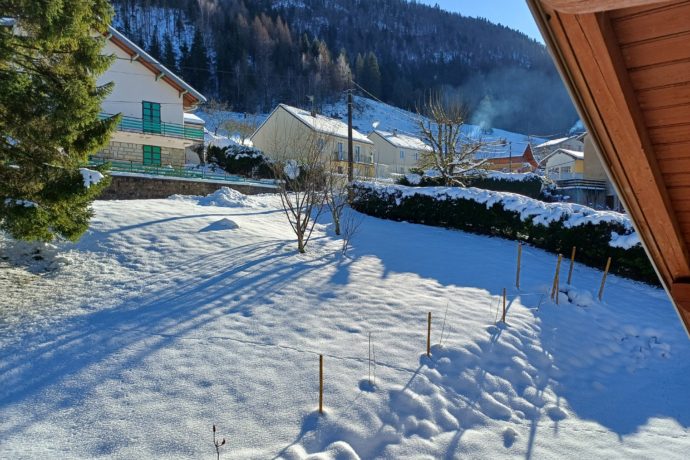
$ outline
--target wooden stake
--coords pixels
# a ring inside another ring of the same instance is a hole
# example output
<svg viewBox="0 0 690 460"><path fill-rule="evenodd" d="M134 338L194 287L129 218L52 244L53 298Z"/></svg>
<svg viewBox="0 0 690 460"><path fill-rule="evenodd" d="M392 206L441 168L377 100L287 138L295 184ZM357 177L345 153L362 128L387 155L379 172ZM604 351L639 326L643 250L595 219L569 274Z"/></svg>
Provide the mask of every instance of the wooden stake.
<svg viewBox="0 0 690 460"><path fill-rule="evenodd" d="M323 376L323 356L321 353L319 356L319 413L323 415L323 391L324 387Z"/></svg>
<svg viewBox="0 0 690 460"><path fill-rule="evenodd" d="M503 288L503 303L502 322L505 323L506 321L506 288Z"/></svg>
<svg viewBox="0 0 690 460"><path fill-rule="evenodd" d="M371 354L372 350L371 345L371 332L369 332L369 362L368 360L369 366L369 382L370 386L372 386L371 371Z"/></svg>
<svg viewBox="0 0 690 460"><path fill-rule="evenodd" d="M568 277L567 284L571 284L572 275L573 271L574 263L576 252L576 248L574 245L572 248L570 265Z"/></svg>
<svg viewBox="0 0 690 460"><path fill-rule="evenodd" d="M427 357L430 357L430 353L431 333L431 319L432 315L431 312L428 312L428 317L427 338Z"/></svg>
<svg viewBox="0 0 690 460"><path fill-rule="evenodd" d="M556 269L552 287L551 298L556 300L556 303L558 303L558 295L559 275L560 267L562 259L562 254L559 254Z"/></svg>
<svg viewBox="0 0 690 460"><path fill-rule="evenodd" d="M517 266L516 284L516 288L519 289L520 287L520 279L521 263L521 259L522 245L520 242L518 245Z"/></svg>
<svg viewBox="0 0 690 460"><path fill-rule="evenodd" d="M602 279L598 297L600 301L602 300L605 284L612 260L610 256L608 258L605 269Z"/></svg>

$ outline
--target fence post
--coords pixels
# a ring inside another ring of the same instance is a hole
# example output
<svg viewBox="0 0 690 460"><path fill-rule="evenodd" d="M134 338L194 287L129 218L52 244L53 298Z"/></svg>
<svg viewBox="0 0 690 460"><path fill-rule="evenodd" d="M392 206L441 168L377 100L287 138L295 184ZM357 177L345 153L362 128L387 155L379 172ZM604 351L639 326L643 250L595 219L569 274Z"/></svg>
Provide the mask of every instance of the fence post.
<svg viewBox="0 0 690 460"><path fill-rule="evenodd" d="M430 343L431 327L431 323L432 313L428 311L428 315L427 336L427 352L426 350L427 357L430 357Z"/></svg>
<svg viewBox="0 0 690 460"><path fill-rule="evenodd" d="M517 267L516 284L516 288L519 289L520 287L520 280L521 262L522 244L518 243Z"/></svg>
<svg viewBox="0 0 690 460"><path fill-rule="evenodd" d="M602 300L605 284L612 260L610 256L608 258L605 269L602 279L598 297L600 301Z"/></svg>
<svg viewBox="0 0 690 460"><path fill-rule="evenodd" d="M551 297L558 305L559 283L559 275L560 267L562 260L562 254L559 254L553 282Z"/></svg>
<svg viewBox="0 0 690 460"><path fill-rule="evenodd" d="M323 415L323 391L324 387L323 370L323 356L321 353L319 356L319 413Z"/></svg>
<svg viewBox="0 0 690 460"><path fill-rule="evenodd" d="M502 317L502 321L505 325L506 319L506 288L503 288L503 304Z"/></svg>
<svg viewBox="0 0 690 460"><path fill-rule="evenodd" d="M576 248L574 245L572 248L570 265L567 283L569 285L571 284L572 274L573 273L574 261L576 253Z"/></svg>

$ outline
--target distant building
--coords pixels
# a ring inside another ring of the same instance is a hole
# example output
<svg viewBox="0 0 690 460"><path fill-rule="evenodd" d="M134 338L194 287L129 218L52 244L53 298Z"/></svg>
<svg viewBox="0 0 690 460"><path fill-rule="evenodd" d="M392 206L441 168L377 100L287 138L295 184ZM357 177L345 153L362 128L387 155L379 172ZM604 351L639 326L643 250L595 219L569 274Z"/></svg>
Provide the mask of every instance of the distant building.
<svg viewBox="0 0 690 460"><path fill-rule="evenodd" d="M348 125L342 121L284 104L279 104L252 135L250 139L254 146L271 157L299 157L301 149L310 148L318 148L323 155L335 163L339 171L343 173L347 172L348 148ZM374 143L364 135L353 129L353 144L354 172L355 176L373 177L375 173L374 158Z"/></svg>
<svg viewBox="0 0 690 460"><path fill-rule="evenodd" d="M511 146L509 145L500 150L493 152L495 156L487 157L482 158L488 160L480 166L483 169L494 170L504 172L522 173L535 171L539 165L534 156L530 145L526 144L523 152L519 155L513 155Z"/></svg>
<svg viewBox="0 0 690 460"><path fill-rule="evenodd" d="M431 152L433 150L419 138L407 135L401 134L396 131L391 132L375 130L367 136L374 144L374 160L377 170L377 176L382 177L386 177L392 173L407 174L411 168L417 167L419 161L425 153Z"/></svg>
<svg viewBox="0 0 690 460"><path fill-rule="evenodd" d="M121 113L123 118L117 130L111 137L110 144L94 156L113 161L128 162L153 166L166 166L183 167L188 158L196 157L189 148L203 143L203 120L189 113L206 101L205 97L114 28L110 27L102 54L116 56L114 62L97 80L98 84L114 83L114 88L102 104L102 118Z"/></svg>
<svg viewBox="0 0 690 460"><path fill-rule="evenodd" d="M534 157L540 162L544 160L549 155L559 149L563 149L571 151L580 152L584 152L584 144L583 140L584 134L579 135L559 138L547 141L538 145L534 146L533 151Z"/></svg>
<svg viewBox="0 0 690 460"><path fill-rule="evenodd" d="M622 207L613 187L607 176L603 166L599 159L589 136L584 136L583 141L584 148L582 152L559 148L541 161L547 177L555 181L561 194L569 197L568 201L598 208L606 208L621 211Z"/></svg>

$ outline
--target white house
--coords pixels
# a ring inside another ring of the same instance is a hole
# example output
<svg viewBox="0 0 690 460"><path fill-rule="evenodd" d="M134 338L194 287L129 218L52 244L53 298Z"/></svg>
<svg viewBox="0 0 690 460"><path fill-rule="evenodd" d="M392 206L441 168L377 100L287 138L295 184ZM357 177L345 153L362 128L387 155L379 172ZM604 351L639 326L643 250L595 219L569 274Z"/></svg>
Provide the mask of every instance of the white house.
<svg viewBox="0 0 690 460"><path fill-rule="evenodd" d="M584 134L574 136L564 137L550 140L533 147L533 153L537 161L542 161L549 155L559 149L563 149L571 151L580 152L584 152Z"/></svg>
<svg viewBox="0 0 690 460"><path fill-rule="evenodd" d="M386 176L392 173L399 173L403 174L408 173L410 168L416 167L423 154L433 150L420 139L412 136L401 134L396 131L391 132L374 130L367 136L374 144L375 149L374 151L375 161L377 165L377 176L381 177Z"/></svg>
<svg viewBox="0 0 690 460"><path fill-rule="evenodd" d="M115 56L115 60L107 71L98 78L98 85L114 81L114 89L102 104L102 118L122 113L122 119L108 146L93 156L115 162L127 162L155 166L183 166L190 155L189 148L203 143L203 120L189 113L206 101L205 97L122 34L110 26L102 53Z"/></svg>

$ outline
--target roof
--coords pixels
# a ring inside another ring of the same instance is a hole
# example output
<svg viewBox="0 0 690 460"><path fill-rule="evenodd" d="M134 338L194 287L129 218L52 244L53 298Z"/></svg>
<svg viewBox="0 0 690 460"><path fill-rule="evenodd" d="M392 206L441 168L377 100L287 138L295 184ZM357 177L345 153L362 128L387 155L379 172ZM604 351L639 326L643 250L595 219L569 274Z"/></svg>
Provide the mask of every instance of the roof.
<svg viewBox="0 0 690 460"><path fill-rule="evenodd" d="M109 39L118 46L128 52L131 56L136 57L137 61L142 63L157 75L161 75L161 77L166 83L170 84L184 94L191 106L200 103L204 103L207 99L203 95L158 61L137 45L123 34L111 26L108 26Z"/></svg>
<svg viewBox="0 0 690 460"><path fill-rule="evenodd" d="M564 142L570 139L574 139L574 137L561 137L563 138L559 138L547 141L536 146L534 147L537 148L542 148L554 146Z"/></svg>
<svg viewBox="0 0 690 460"><path fill-rule="evenodd" d="M282 108L316 131L327 135L331 135L347 139L348 137L348 125L342 121L319 114L313 115L308 111L281 103L278 107ZM373 144L373 142L361 133L353 129L352 132L353 140L364 143Z"/></svg>
<svg viewBox="0 0 690 460"><path fill-rule="evenodd" d="M369 136L375 133L392 145L399 148L426 151L431 151L432 149L420 139L415 137L397 133L398 132L390 132L378 130L374 130Z"/></svg>
<svg viewBox="0 0 690 460"><path fill-rule="evenodd" d="M561 153L569 156L575 159L584 159L584 152L577 151L566 149L559 148L545 158L543 159L545 160L558 153Z"/></svg>
<svg viewBox="0 0 690 460"><path fill-rule="evenodd" d="M640 237L641 242L652 262L686 329L690 331L690 215L690 164L687 160L687 150L690 143L690 1L628 0L528 0L528 4L595 147L594 154L600 155L603 164Z"/></svg>
<svg viewBox="0 0 690 460"><path fill-rule="evenodd" d="M205 125L205 121L201 118L194 114L190 113L184 113L184 122L187 123L192 124Z"/></svg>

